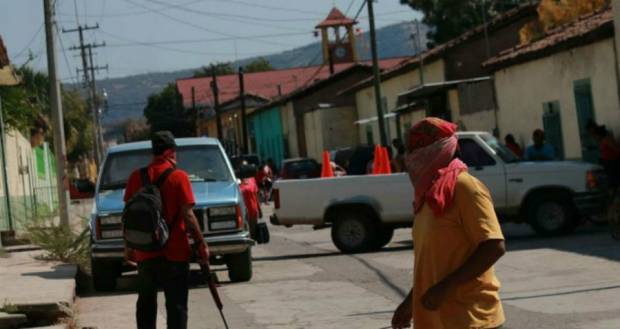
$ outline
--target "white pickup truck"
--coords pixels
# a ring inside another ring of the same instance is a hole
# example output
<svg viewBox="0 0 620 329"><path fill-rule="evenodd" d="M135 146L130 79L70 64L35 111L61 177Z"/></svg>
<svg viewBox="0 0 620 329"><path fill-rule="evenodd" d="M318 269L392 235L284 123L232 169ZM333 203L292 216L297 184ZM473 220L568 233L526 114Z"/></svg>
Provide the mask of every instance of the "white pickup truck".
<svg viewBox="0 0 620 329"><path fill-rule="evenodd" d="M576 161L521 162L493 136L484 132L458 132L461 159L469 166L470 173L486 184L491 192L497 213L502 221L527 222L541 235L555 235L570 232L585 218L604 212L606 201L606 179L601 167L595 165ZM413 189L406 174L387 175L350 176L322 179L296 180L281 180L276 182L274 188L275 212L271 219L271 224L289 226L296 225L312 225L316 227L332 227L332 241L342 252L357 252L383 248L391 239L395 228L413 226Z"/></svg>

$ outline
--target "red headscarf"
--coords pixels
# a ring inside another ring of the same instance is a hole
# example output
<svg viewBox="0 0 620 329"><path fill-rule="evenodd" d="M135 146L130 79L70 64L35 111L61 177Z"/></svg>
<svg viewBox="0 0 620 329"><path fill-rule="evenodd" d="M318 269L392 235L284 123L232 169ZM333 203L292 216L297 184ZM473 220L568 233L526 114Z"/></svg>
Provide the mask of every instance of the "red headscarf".
<svg viewBox="0 0 620 329"><path fill-rule="evenodd" d="M467 171L467 167L462 161L454 158L458 145L458 140L455 134L457 125L437 118L426 118L408 130L406 163L410 178L415 190L415 200L414 205L416 214L420 212L426 202L433 211L435 216L441 216L454 200L454 195L457 178L460 173Z"/></svg>

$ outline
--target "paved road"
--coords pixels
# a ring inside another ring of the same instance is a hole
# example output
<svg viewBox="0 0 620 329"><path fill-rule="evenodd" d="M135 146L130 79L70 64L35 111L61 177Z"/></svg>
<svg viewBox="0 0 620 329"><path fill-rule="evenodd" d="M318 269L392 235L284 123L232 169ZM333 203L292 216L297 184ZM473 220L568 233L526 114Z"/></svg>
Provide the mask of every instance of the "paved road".
<svg viewBox="0 0 620 329"><path fill-rule="evenodd" d="M381 252L356 255L341 255L332 244L328 230L314 231L308 227L290 228L271 227L272 243L254 249L254 278L251 283L239 284L224 283L221 289L231 328L258 328L262 329L309 328L323 329L336 328L388 328L392 312L410 287L412 275L412 244L409 230L398 230L391 244ZM524 225L505 225L504 230L508 240L509 251L497 266L497 272L503 284L502 296L508 319L506 328L620 329L620 244L611 240L603 227L583 227L573 236L549 239L538 238ZM81 326L92 326L100 328L133 328L133 315L136 296L132 291L133 277L122 279L120 292L109 295L83 293L78 302L79 322ZM223 328L211 301L208 289L197 287L190 292L190 328ZM160 328L165 328L163 298L160 299ZM223 271L219 276L222 281L228 278Z"/></svg>

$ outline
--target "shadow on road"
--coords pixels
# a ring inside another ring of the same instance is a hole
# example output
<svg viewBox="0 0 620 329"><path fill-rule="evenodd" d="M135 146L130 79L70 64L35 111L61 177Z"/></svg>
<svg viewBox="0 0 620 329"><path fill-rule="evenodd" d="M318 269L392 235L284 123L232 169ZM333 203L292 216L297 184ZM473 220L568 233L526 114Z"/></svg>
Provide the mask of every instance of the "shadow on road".
<svg viewBox="0 0 620 329"><path fill-rule="evenodd" d="M615 285L613 286L601 287L586 289L582 289L560 292L554 293L523 296L512 297L506 298L502 298L503 301L511 301L540 298L549 297L562 296L576 294L591 292L620 289L620 285Z"/></svg>
<svg viewBox="0 0 620 329"><path fill-rule="evenodd" d="M137 294L136 290L138 277L136 272L126 274L117 279L117 287L114 291L108 292L99 292L95 291L89 278L84 279L89 281L78 292L78 296L81 298L87 298L107 296L119 296ZM208 289L208 286L203 281L200 271L192 269L190 276L190 290L199 289ZM213 268L212 270L216 273L219 285L224 285L235 284L228 280L227 271L225 268Z"/></svg>
<svg viewBox="0 0 620 329"><path fill-rule="evenodd" d="M329 252L312 253L296 254L288 254L275 256L255 257L254 256L253 261L259 262L264 261L277 261L294 260L309 259L329 257L346 257L351 255L347 254L337 251ZM405 240L407 241L396 242L401 246L395 246L387 247L377 251L362 253L360 254L366 254L387 253L395 251L409 250L412 249L412 245L413 245L411 240Z"/></svg>

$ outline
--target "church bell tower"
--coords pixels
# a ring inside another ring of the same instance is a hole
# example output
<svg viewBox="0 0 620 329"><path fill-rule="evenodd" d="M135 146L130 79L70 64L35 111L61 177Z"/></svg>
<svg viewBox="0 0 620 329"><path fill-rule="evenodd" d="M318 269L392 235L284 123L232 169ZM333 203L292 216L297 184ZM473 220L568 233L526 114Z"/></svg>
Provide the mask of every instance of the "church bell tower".
<svg viewBox="0 0 620 329"><path fill-rule="evenodd" d="M326 19L315 27L320 30L322 40L323 60L324 64L329 64L331 58L333 64L356 62L358 58L355 42L354 25L358 23L354 20L345 16L340 10L334 7L329 14Z"/></svg>

